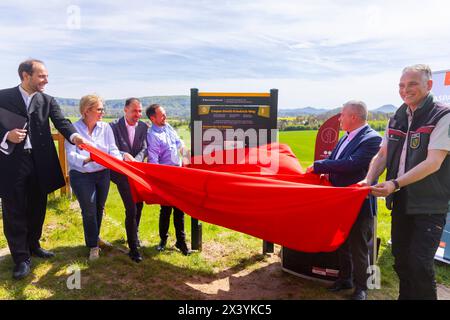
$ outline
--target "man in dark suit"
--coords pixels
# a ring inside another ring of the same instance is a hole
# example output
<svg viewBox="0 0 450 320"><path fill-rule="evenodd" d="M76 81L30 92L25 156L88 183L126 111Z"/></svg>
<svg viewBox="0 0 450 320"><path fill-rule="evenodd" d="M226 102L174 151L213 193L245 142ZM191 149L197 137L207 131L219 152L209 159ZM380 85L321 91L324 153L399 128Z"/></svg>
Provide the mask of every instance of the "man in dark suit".
<svg viewBox="0 0 450 320"><path fill-rule="evenodd" d="M367 124L367 107L363 101L349 101L343 106L340 118L341 129L348 132L340 140L328 159L316 161L307 171L319 174L329 174L329 179L333 186L343 187L358 183L366 176L370 162L380 147L382 137ZM364 203L346 241L338 250L340 270L338 279L329 290L334 292L355 287L352 299L357 300L365 300L367 296L367 285L369 261L369 244L373 235L373 223L376 212L376 201L371 195Z"/></svg>
<svg viewBox="0 0 450 320"><path fill-rule="evenodd" d="M146 139L148 126L143 122L138 120L142 117L142 105L138 98L130 98L126 100L124 111L125 116L110 124L113 131L117 147L127 161L136 161L143 162L147 154L147 146ZM142 202L136 203L133 201L130 187L127 177L112 171L111 174L111 180L116 184L125 207L126 218L125 223L128 243L130 250L129 255L132 260L138 263L143 260L137 248L140 244L138 233L139 224L143 206Z"/></svg>
<svg viewBox="0 0 450 320"><path fill-rule="evenodd" d="M26 128L7 128L0 123L0 139L3 146L15 145L14 149L9 154L6 148L0 149L0 196L2 200L4 231L15 266L13 270L13 279L22 279L30 273L31 255L43 258L51 258L55 254L40 247L39 242L45 217L47 201L47 195L65 185L65 180L61 170L56 150L51 134L49 118L60 133L68 140L77 145L85 142L77 132L69 120L65 119L55 99L48 95L43 93L45 86L48 82L48 74L44 63L38 60L28 60L20 64L18 71L22 83L17 87L0 90L0 108L21 116L26 120Z"/></svg>

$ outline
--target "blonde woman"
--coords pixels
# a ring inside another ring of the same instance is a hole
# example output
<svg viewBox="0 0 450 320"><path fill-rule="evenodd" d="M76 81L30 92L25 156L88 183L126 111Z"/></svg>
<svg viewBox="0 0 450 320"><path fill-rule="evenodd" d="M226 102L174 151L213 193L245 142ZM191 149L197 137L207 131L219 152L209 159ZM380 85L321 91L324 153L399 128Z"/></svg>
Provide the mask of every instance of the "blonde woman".
<svg viewBox="0 0 450 320"><path fill-rule="evenodd" d="M79 202L81 208L86 246L90 249L89 260L95 260L99 258L100 229L105 205L109 189L110 181L110 173L108 169L92 161L89 153L70 144L66 144L66 151L69 164L69 174L72 188ZM122 160L122 157L116 145L112 129L106 122L102 122L102 118L105 112L102 100L98 95L86 95L80 101L80 109L81 119L74 123L74 126L82 137L95 147Z"/></svg>

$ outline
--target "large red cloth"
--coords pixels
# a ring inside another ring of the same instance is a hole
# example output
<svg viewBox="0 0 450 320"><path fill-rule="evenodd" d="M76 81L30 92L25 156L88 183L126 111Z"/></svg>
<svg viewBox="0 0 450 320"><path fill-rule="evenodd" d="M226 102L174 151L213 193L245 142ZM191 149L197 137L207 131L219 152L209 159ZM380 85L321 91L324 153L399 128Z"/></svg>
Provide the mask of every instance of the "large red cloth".
<svg viewBox="0 0 450 320"><path fill-rule="evenodd" d="M307 252L328 252L336 250L346 239L363 203L369 192L369 188L356 186L342 188L334 187L315 174L303 174L297 159L287 145L279 144L272 144L263 147L244 150L236 164L195 164L199 159L192 158L193 164L189 167L178 167L154 164L121 161L88 145L81 146L91 153L91 158L99 164L128 176L135 200L175 206L196 219L238 231L296 250ZM277 164L265 164L255 157L255 150L268 153ZM214 152L211 157L217 160L238 151Z"/></svg>

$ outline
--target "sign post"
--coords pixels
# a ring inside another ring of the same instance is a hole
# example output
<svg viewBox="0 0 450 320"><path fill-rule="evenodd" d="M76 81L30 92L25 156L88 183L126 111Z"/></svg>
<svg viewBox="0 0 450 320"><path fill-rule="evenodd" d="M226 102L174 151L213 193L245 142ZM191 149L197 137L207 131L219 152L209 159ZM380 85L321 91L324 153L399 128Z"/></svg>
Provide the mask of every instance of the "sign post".
<svg viewBox="0 0 450 320"><path fill-rule="evenodd" d="M194 88L191 92L191 148L192 156L204 156L216 151L249 147L256 147L277 141L277 113L278 89L273 89L268 93L217 93L201 92ZM202 250L202 223L196 219L191 218L192 250ZM274 251L273 243L263 241L263 253L270 253Z"/></svg>

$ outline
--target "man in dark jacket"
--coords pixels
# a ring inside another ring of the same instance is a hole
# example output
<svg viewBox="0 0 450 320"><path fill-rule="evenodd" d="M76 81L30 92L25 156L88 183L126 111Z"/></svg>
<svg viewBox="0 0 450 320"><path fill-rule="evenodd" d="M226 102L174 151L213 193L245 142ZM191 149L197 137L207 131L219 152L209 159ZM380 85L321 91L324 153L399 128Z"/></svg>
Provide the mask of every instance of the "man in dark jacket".
<svg viewBox="0 0 450 320"><path fill-rule="evenodd" d="M18 71L22 83L17 87L6 89L0 91L0 107L3 115L0 124L0 196L2 200L4 231L15 266L13 270L13 278L22 279L30 273L31 255L43 258L51 258L55 254L42 248L39 243L46 211L47 195L65 185L65 181L51 134L49 119L51 119L57 130L68 140L77 145L85 142L77 132L69 120L65 119L55 99L48 95L43 93L45 86L48 82L48 75L44 62L37 60L28 60L20 64ZM24 126L11 128L7 119L23 119Z"/></svg>
<svg viewBox="0 0 450 320"><path fill-rule="evenodd" d="M126 161L136 161L143 162L147 155L147 145L146 140L148 127L144 122L139 121L142 116L142 105L138 98L130 98L126 100L124 111L125 116L110 124L112 128L117 146L119 150L123 155ZM125 223L128 243L130 250L129 255L132 260L138 263L143 260L137 248L141 245L138 235L138 230L143 206L143 202L134 203L129 183L127 177L112 171L111 174L111 180L116 184L125 207L126 218Z"/></svg>

